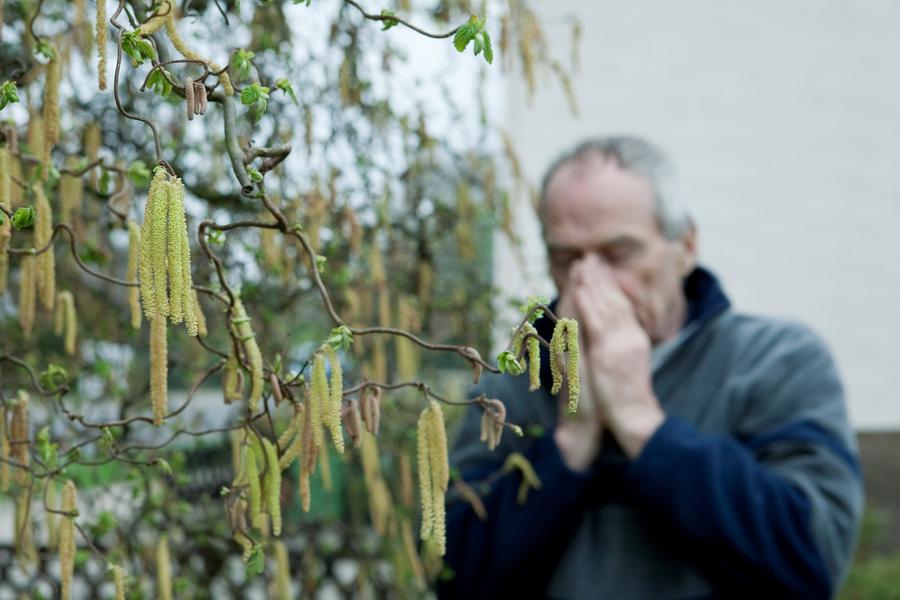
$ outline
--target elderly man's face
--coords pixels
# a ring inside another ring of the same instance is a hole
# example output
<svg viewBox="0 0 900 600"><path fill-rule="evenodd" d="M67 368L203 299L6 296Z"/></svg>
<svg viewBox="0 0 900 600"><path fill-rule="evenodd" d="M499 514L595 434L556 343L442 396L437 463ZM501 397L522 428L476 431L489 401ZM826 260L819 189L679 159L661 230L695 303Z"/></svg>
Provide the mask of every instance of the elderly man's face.
<svg viewBox="0 0 900 600"><path fill-rule="evenodd" d="M662 234L656 218L651 187L646 179L620 168L614 161L596 154L569 162L555 173L548 186L544 216L544 231L550 263L550 271L560 295L564 295L572 265L588 253L593 253L610 267L619 286L631 302L638 320L655 345L674 336L683 324L686 316L686 305L681 282L696 264L694 231L677 240L669 240Z"/></svg>

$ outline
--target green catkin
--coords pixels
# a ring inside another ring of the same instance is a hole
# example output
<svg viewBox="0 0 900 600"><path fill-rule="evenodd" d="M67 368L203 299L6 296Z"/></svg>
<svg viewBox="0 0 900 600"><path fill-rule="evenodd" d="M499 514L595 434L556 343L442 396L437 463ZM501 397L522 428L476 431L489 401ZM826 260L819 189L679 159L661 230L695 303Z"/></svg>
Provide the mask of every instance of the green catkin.
<svg viewBox="0 0 900 600"><path fill-rule="evenodd" d="M327 413L323 417L330 432L336 448L339 454L344 454L344 445L341 414L343 399L343 377L341 364L334 350L330 345L325 345L325 353L331 368L331 376L328 394L323 400L327 401L328 405Z"/></svg>
<svg viewBox="0 0 900 600"><path fill-rule="evenodd" d="M574 319L562 318L557 321L550 343L550 351L551 369L553 377L552 393L557 394L561 388L562 378L560 366L564 353L568 352L567 373L568 390L569 396L568 409L571 415L576 412L580 393L579 366L578 325Z"/></svg>
<svg viewBox="0 0 900 600"><path fill-rule="evenodd" d="M570 319L567 328L567 350L568 354L567 375L569 401L568 402L568 410L570 414L574 414L577 410L580 392L579 351L579 339L578 322Z"/></svg>
<svg viewBox="0 0 900 600"><path fill-rule="evenodd" d="M265 479L267 509L271 519L272 529L273 535L280 536L282 527L281 500L281 471L276 450L274 446L267 438L263 438L263 446L265 454L267 468Z"/></svg>
<svg viewBox="0 0 900 600"><path fill-rule="evenodd" d="M252 449L249 445L245 445L243 452L243 463L246 467L246 471L251 522L254 528L260 529L262 525L262 494L260 484L258 466L256 456Z"/></svg>
<svg viewBox="0 0 900 600"><path fill-rule="evenodd" d="M9 212L12 207L11 155L7 146L0 146L0 206ZM3 215L0 225L0 296L6 292L8 280L9 264L9 257L7 253L7 248L11 235L11 228L10 219Z"/></svg>
<svg viewBox="0 0 900 600"><path fill-rule="evenodd" d="M167 359L168 358L166 320L164 316L150 317L150 347L151 379L150 383L154 425L161 425L168 410L167 387Z"/></svg>
<svg viewBox="0 0 900 600"><path fill-rule="evenodd" d="M225 403L228 404L242 398L241 385L241 381L239 373L239 366L237 358L232 345L230 345L230 352L226 363L224 377L224 395Z"/></svg>
<svg viewBox="0 0 900 600"><path fill-rule="evenodd" d="M240 298L235 296L232 311L232 322L239 340L243 345L245 354L250 367L251 375L251 388L248 403L251 412L258 410L263 391L264 377L262 356L248 316Z"/></svg>
<svg viewBox="0 0 900 600"><path fill-rule="evenodd" d="M37 255L36 283L39 300L44 308L49 311L53 309L56 294L55 285L55 261L54 250L52 245L45 251ZM40 182L33 186L35 198L35 211L34 242L36 250L42 250L50 243L53 229L52 211Z"/></svg>
<svg viewBox="0 0 900 600"><path fill-rule="evenodd" d="M566 326L565 319L559 319L556 324L550 343L550 357L552 380L551 394L558 394L561 388L562 382L562 375L560 366L565 345L565 332Z"/></svg>
<svg viewBox="0 0 900 600"><path fill-rule="evenodd" d="M74 567L75 549L75 514L77 514L77 491L73 481L68 480L64 488L61 508L63 512L72 513L74 516L66 516L60 525L59 540L59 555L61 575L61 596L63 600L69 600L71 591L71 585Z"/></svg>
<svg viewBox="0 0 900 600"><path fill-rule="evenodd" d="M57 505L57 486L55 481L52 477L48 477L45 481L45 491L44 500L47 510L45 514L45 522L47 530L47 545L52 548L59 546L59 515L49 511L60 509Z"/></svg>
<svg viewBox="0 0 900 600"><path fill-rule="evenodd" d="M129 243L126 280L131 283L137 283L141 233L139 225L133 220L129 219L128 223ZM140 329L142 320L140 302L140 291L138 287L132 286L127 291L130 310L130 319L132 328L136 330Z"/></svg>
<svg viewBox="0 0 900 600"><path fill-rule="evenodd" d="M157 547L156 558L157 566L157 598L161 600L173 600L172 590L171 562L167 536L164 535L160 537Z"/></svg>
<svg viewBox="0 0 900 600"><path fill-rule="evenodd" d="M197 335L200 337L206 337L208 333L206 320L200 304L197 291L192 288L191 292L194 315L197 325Z"/></svg>
<svg viewBox="0 0 900 600"><path fill-rule="evenodd" d="M166 238L167 196L164 186L167 175L163 169L157 169L151 181L145 206L143 223L141 227L140 244L139 271L141 299L145 315L149 320L158 315L167 317L170 311L166 286Z"/></svg>
<svg viewBox="0 0 900 600"><path fill-rule="evenodd" d="M330 402L330 397L327 380L325 357L323 353L317 352L313 358L311 389L311 407L312 431L314 439L315 447L321 449L323 448L323 439L322 430L323 422L327 426L327 421L324 417L327 410L327 406Z"/></svg>
<svg viewBox="0 0 900 600"><path fill-rule="evenodd" d="M434 487L432 482L435 475L432 470L433 462L430 455L433 450L431 443L431 420L430 407L423 410L417 422L417 462L422 513L422 520L420 535L423 541L433 538L435 521L434 508L435 503L433 495Z"/></svg>
<svg viewBox="0 0 900 600"><path fill-rule="evenodd" d="M433 512L434 516L433 537L441 557L445 554L446 536L445 497L449 482L449 470L446 434L442 410L437 402L431 400L431 430L429 434L429 457L432 463L431 468L433 490L432 495L434 506Z"/></svg>
<svg viewBox="0 0 900 600"><path fill-rule="evenodd" d="M528 357L529 377L529 390L534 391L540 388L541 384L540 379L540 352L539 341L537 337L531 337L526 341Z"/></svg>

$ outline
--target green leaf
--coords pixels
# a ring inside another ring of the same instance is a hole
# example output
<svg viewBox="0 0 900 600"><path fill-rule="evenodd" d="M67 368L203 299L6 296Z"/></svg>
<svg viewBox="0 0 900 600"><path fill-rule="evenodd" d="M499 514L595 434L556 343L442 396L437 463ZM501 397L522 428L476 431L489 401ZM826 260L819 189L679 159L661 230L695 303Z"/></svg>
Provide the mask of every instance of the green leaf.
<svg viewBox="0 0 900 600"><path fill-rule="evenodd" d="M54 390L65 385L68 379L67 371L62 367L51 363L46 370L41 373L39 377L39 382L43 388Z"/></svg>
<svg viewBox="0 0 900 600"><path fill-rule="evenodd" d="M38 41L38 42L35 48L36 53L44 57L49 61L53 60L56 56L56 51L52 44L46 40L42 39Z"/></svg>
<svg viewBox="0 0 900 600"><path fill-rule="evenodd" d="M332 329L329 336L325 341L335 350L348 350L353 342L353 337L350 328L345 325L338 326L340 327Z"/></svg>
<svg viewBox="0 0 900 600"><path fill-rule="evenodd" d="M218 230L211 230L208 235L208 241L213 244L219 245L223 245L225 242L225 232Z"/></svg>
<svg viewBox="0 0 900 600"><path fill-rule="evenodd" d="M249 579L263 572L265 568L265 556L262 546L255 543L251 550L245 569L245 575L247 579Z"/></svg>
<svg viewBox="0 0 900 600"><path fill-rule="evenodd" d="M104 510L97 515L97 519L90 527L90 531L93 537L100 537L114 530L117 524L117 520L114 514L110 511Z"/></svg>
<svg viewBox="0 0 900 600"><path fill-rule="evenodd" d="M299 102L292 85L289 80L285 78L281 78L274 83L276 88L286 93L294 104L299 106Z"/></svg>
<svg viewBox="0 0 900 600"><path fill-rule="evenodd" d="M320 273L324 273L326 266L327 261L327 257L322 255L316 255L316 264L317 268Z"/></svg>
<svg viewBox="0 0 900 600"><path fill-rule="evenodd" d="M17 88L15 82L6 79L0 87L0 111L9 104L18 102L19 98L17 92Z"/></svg>
<svg viewBox="0 0 900 600"><path fill-rule="evenodd" d="M383 23L382 31L388 30L398 25L399 21L396 19L387 18L382 21ZM395 11L384 9L379 13L384 17L391 17L396 15Z"/></svg>
<svg viewBox="0 0 900 600"><path fill-rule="evenodd" d="M263 182L263 175L256 169L252 167L248 167L247 172L251 180L255 182Z"/></svg>
<svg viewBox="0 0 900 600"><path fill-rule="evenodd" d="M481 30L483 26L483 22L479 20L477 16L472 15L468 21L458 29L454 36L453 43L458 52L463 52L468 45Z"/></svg>
<svg viewBox="0 0 900 600"><path fill-rule="evenodd" d="M255 104L255 110L254 119L258 122L267 109L267 101L269 97L270 88L262 86L257 82L243 88L241 92L241 98L242 104L249 106Z"/></svg>
<svg viewBox="0 0 900 600"><path fill-rule="evenodd" d="M109 170L101 168L101 174L98 181L98 188L101 194L107 195L109 192L110 183L111 179L111 175Z"/></svg>
<svg viewBox="0 0 900 600"><path fill-rule="evenodd" d="M163 473L168 476L172 476L173 473L172 468L166 459L158 458L153 461L156 466L158 466Z"/></svg>
<svg viewBox="0 0 900 600"><path fill-rule="evenodd" d="M490 37L487 31L482 31L480 35L483 35L484 55L484 59L488 64L492 64L493 58L493 52Z"/></svg>
<svg viewBox="0 0 900 600"><path fill-rule="evenodd" d="M141 188L146 187L149 183L151 175L150 171L146 164L141 160L136 160L128 167L127 175L134 185Z"/></svg>
<svg viewBox="0 0 900 600"><path fill-rule="evenodd" d="M123 34L121 44L123 52L131 58L132 66L136 67L142 64L147 60L151 60L155 59L156 55L152 45L149 41L143 38L139 30L134 30Z"/></svg>
<svg viewBox="0 0 900 600"><path fill-rule="evenodd" d="M499 370L503 373L507 373L511 375L519 375L524 372L524 368L513 353L509 351L503 351L497 356Z"/></svg>
<svg viewBox="0 0 900 600"><path fill-rule="evenodd" d="M164 98L168 98L172 90L172 86L171 84L165 75L162 68L158 68L153 71L148 78L146 86L151 90Z"/></svg>
<svg viewBox="0 0 900 600"><path fill-rule="evenodd" d="M58 444L52 443L50 437L49 426L44 426L37 434L35 438L35 447L41 459L47 468L51 469L55 468L57 461Z"/></svg>
<svg viewBox="0 0 900 600"><path fill-rule="evenodd" d="M14 228L19 231L33 226L36 219L36 214L34 208L30 206L18 208L14 213L11 219L11 223Z"/></svg>
<svg viewBox="0 0 900 600"><path fill-rule="evenodd" d="M252 67L251 59L255 56L254 52L247 50L239 49L232 55L231 64L230 64L233 76L233 81L238 82L249 79Z"/></svg>

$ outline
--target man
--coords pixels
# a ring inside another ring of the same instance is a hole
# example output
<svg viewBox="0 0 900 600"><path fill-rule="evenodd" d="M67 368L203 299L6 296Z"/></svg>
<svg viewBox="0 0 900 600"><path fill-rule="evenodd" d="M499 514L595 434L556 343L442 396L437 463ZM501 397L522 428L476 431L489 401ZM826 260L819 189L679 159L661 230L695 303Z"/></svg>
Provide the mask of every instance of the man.
<svg viewBox="0 0 900 600"><path fill-rule="evenodd" d="M627 136L588 141L556 161L544 178L540 209L552 276L560 295L552 307L557 316L578 319L581 338L581 402L575 417L558 410L567 400L551 396L547 352L542 353L542 388L529 393L527 377L488 376L470 394L500 399L507 406L507 422L521 425L529 434L520 439L507 434L493 453L479 439L480 407L473 405L467 413L452 450L452 464L482 499L478 512L461 496L448 496L448 565L453 574L439 587L442 597L669 599L708 598L827 598L835 594L849 564L863 506L861 477L837 371L824 344L802 325L734 313L713 274L697 265L695 225L674 194L672 169L663 153L645 141ZM528 458L542 484L519 503L520 471L504 472L504 460L514 451ZM546 316L535 324L541 336L549 340L553 325Z"/></svg>

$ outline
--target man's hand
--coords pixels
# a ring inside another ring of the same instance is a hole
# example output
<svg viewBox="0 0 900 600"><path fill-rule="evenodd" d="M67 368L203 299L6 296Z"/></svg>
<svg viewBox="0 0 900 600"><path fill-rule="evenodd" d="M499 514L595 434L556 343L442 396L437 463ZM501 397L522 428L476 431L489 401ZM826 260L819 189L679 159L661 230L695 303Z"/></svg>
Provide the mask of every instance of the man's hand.
<svg viewBox="0 0 900 600"><path fill-rule="evenodd" d="M610 429L627 455L632 458L636 457L665 418L664 414L652 390L650 361L651 345L649 338L640 325L629 301L616 282L610 269L593 254L589 254L572 266L570 285L580 327L587 346L582 350L586 369L584 384L591 391L603 421Z"/></svg>

